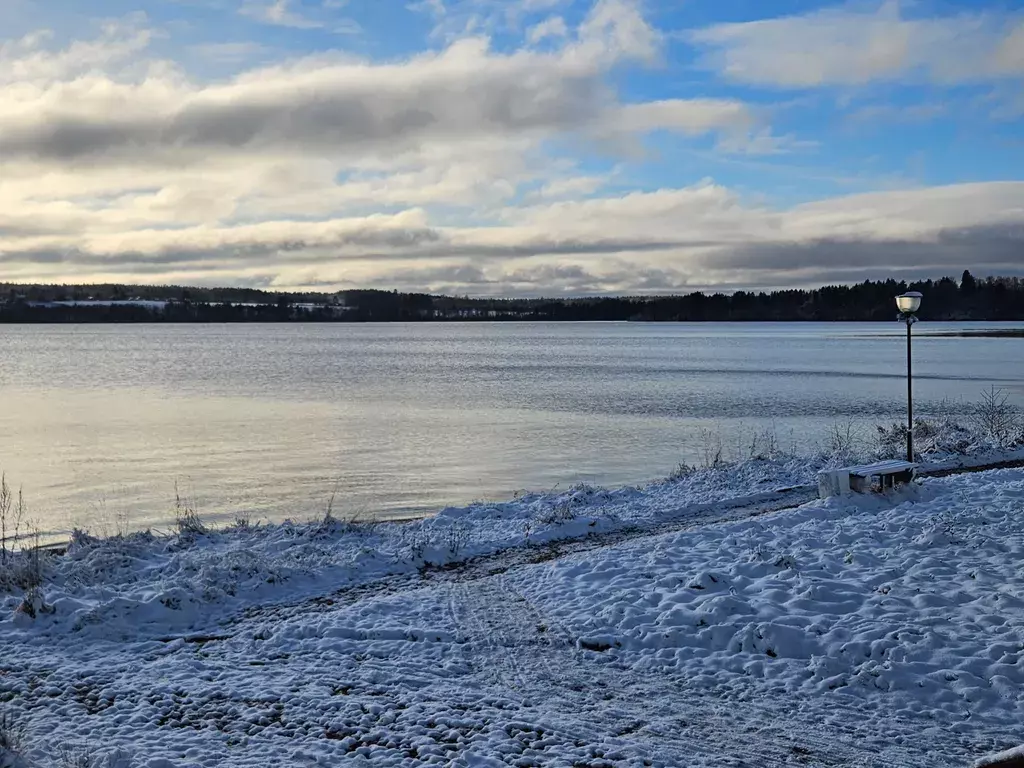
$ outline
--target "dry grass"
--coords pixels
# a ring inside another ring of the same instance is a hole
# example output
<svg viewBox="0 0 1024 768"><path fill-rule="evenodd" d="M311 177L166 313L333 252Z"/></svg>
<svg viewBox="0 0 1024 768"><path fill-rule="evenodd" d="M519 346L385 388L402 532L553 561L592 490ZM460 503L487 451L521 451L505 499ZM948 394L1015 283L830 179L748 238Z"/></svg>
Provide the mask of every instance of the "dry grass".
<svg viewBox="0 0 1024 768"><path fill-rule="evenodd" d="M184 497L180 491L177 479L174 484L175 498L175 526L178 534L204 535L208 533L208 529L203 522L198 512L194 491Z"/></svg>
<svg viewBox="0 0 1024 768"><path fill-rule="evenodd" d="M4 757L4 752L15 755L19 755L23 747L24 729L22 725L14 720L8 713L0 713L0 758Z"/></svg>

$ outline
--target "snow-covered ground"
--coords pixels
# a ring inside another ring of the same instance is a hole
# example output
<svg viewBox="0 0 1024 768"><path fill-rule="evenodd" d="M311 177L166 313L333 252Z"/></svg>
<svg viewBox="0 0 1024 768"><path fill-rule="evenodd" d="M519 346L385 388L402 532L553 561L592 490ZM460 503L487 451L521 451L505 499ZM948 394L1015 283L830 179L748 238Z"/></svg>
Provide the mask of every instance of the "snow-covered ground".
<svg viewBox="0 0 1024 768"><path fill-rule="evenodd" d="M48 563L35 619L25 613L19 594L2 599L0 617L0 714L24 728L22 751L27 765L171 766L372 765L965 766L982 755L1024 743L1024 469L1008 469L928 479L898 495L808 501L807 490L777 491L811 480L801 463L749 462L740 467L692 474L672 482L606 492L589 488L446 511L429 520L376 526L288 525L171 537L77 538L67 555Z"/></svg>

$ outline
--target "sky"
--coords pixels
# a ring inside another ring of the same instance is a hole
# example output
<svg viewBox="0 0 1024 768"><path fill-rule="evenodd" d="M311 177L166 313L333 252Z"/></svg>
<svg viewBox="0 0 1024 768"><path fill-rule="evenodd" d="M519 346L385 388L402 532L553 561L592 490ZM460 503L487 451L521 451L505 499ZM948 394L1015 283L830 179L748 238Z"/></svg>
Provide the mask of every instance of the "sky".
<svg viewBox="0 0 1024 768"><path fill-rule="evenodd" d="M259 287L272 290L375 288L487 296L645 294L786 288L881 279L1024 273L1024 3L915 0L839 4L790 0L93 0L0 0L0 282L109 282Z"/></svg>

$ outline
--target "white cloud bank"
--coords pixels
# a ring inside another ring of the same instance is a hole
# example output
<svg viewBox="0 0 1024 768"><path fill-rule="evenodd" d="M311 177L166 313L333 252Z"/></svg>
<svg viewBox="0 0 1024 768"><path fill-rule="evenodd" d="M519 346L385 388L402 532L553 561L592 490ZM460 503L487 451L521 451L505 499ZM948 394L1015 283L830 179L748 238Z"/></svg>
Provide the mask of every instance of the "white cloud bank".
<svg viewBox="0 0 1024 768"><path fill-rule="evenodd" d="M973 12L934 18L909 18L900 2L890 0L870 12L843 6L795 16L741 23L719 24L693 33L691 39L705 50L703 65L734 80L757 85L792 88L833 85L844 86L862 85L874 81L916 80L950 84L1024 77L1024 17L1009 17L996 13Z"/></svg>
<svg viewBox="0 0 1024 768"><path fill-rule="evenodd" d="M468 37L402 62L376 63L327 54L255 69L223 82L196 82L170 62L147 59L150 34L140 17L106 27L99 39L52 51L45 36L34 36L0 46L0 266L6 279L30 281L97 281L247 284L285 288L375 286L481 294L536 294L667 291L709 286L772 286L869 277L891 269L933 274L973 269L1020 273L1024 183L976 184L840 198L782 210L755 203L711 181L674 189L613 195L604 188L614 178L577 170L571 148L615 149L654 131L715 138L722 151L775 151L779 145L757 111L734 99L673 99L625 104L610 86L608 75L619 65L657 63L661 38L628 0L600 0L579 27L555 38L545 34L547 48L498 53L484 37Z"/></svg>

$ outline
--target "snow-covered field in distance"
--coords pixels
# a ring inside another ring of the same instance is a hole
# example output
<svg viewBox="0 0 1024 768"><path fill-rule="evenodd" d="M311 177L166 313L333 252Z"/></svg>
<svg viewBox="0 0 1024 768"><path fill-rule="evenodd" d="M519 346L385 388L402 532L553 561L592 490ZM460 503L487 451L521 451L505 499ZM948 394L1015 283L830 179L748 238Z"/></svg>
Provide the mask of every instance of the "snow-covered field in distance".
<svg viewBox="0 0 1024 768"><path fill-rule="evenodd" d="M895 496L816 500L771 515L767 511L808 497L774 490L804 478L806 465L756 461L650 486L606 491L588 488L445 511L433 518L403 525L296 524L170 537L77 538L67 556L50 563L34 620L12 594L0 607L0 697L5 715L24 726L23 757L32 766L61 765L57 756L91 754L97 766L390 765L955 766L1024 741L1024 472L1008 469L926 480ZM463 567L423 569L427 563L450 564L485 554Z"/></svg>

